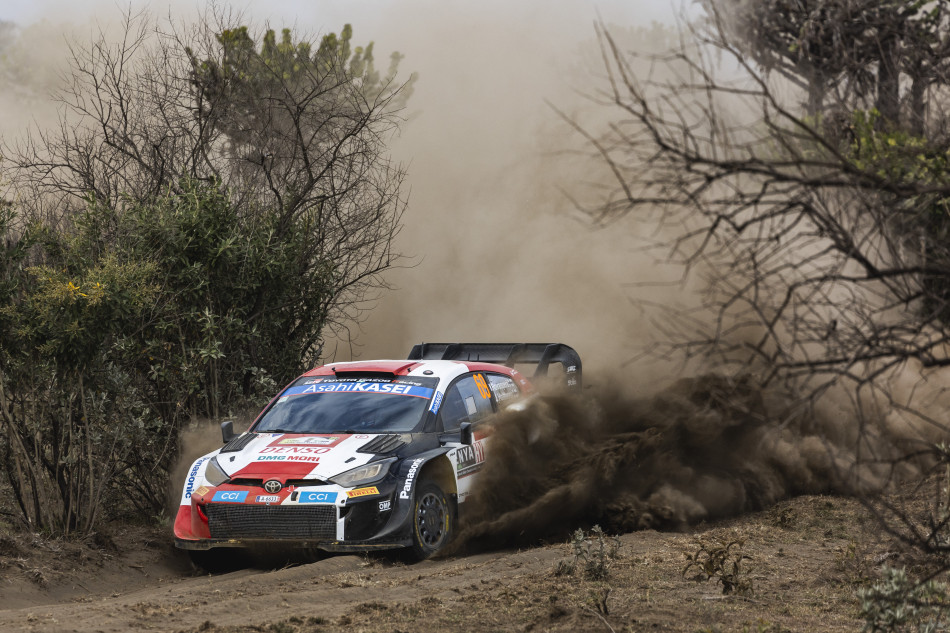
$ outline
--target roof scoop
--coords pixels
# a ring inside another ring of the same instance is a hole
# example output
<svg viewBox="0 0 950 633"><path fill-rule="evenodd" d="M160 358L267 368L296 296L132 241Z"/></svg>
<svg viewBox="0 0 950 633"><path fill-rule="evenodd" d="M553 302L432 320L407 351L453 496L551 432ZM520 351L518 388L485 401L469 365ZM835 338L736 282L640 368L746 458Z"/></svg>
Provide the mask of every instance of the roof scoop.
<svg viewBox="0 0 950 633"><path fill-rule="evenodd" d="M393 377L397 375L404 374L412 367L418 363L414 361L400 360L384 360L382 361L359 361L351 363L328 363L327 365L333 372L339 376L346 375L347 377L359 374L371 375L378 374Z"/></svg>
<svg viewBox="0 0 950 633"><path fill-rule="evenodd" d="M334 369L334 374L338 377L344 378L382 380L393 381L397 379L397 374L389 372L357 370L350 371Z"/></svg>

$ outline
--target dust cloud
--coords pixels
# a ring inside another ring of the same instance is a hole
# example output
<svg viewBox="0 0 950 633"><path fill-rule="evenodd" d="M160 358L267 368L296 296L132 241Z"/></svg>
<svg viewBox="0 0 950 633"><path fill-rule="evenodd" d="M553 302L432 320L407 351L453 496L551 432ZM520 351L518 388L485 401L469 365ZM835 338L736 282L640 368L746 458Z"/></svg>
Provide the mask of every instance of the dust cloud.
<svg viewBox="0 0 950 633"><path fill-rule="evenodd" d="M878 491L891 482L918 472L924 461L907 461L908 437L887 433L885 425L876 424L874 431L843 423L834 408L795 414L784 397L760 390L750 378L733 379L709 375L681 380L651 397L630 397L617 385L593 389L581 396L561 394L535 396L524 406L504 410L492 426L487 460L470 499L463 528L453 546L453 551L534 544L543 539L567 537L573 529L599 524L609 534L644 529L680 529L698 522L760 510L792 495L825 493L862 494ZM858 460L858 445L864 452Z"/></svg>
<svg viewBox="0 0 950 633"><path fill-rule="evenodd" d="M546 394L499 414L487 462L471 502L468 526L457 543L470 547L511 545L564 535L578 526L599 524L611 533L646 528L676 529L695 522L761 508L795 493L873 491L913 464L894 465L902 442L915 437L905 419L891 412L870 435L852 424L840 424L840 410L793 413L782 396L754 390L749 382L710 375L677 380L673 365L630 361L650 340L653 329L630 298L664 303L681 289L649 285L677 280L679 272L634 249L647 228L631 217L596 231L571 200L582 189L608 197L612 178L590 148L553 107L597 130L606 123L590 100L604 86L593 22L621 25L640 48L663 36L662 28L645 29L655 2L593 4L579 0L552 5L545 2L401 2L330 2L290 5L296 13L264 13L262 2L247 5L249 21L321 34L352 22L357 42L375 41L377 56L400 50L402 73L419 73L401 136L392 140L393 157L407 165L409 205L394 249L406 256L387 278L393 288L367 305L366 319L339 340L327 341L324 361L358 358L402 358L418 342L564 342L580 352L591 388L580 395ZM217 423L198 423L182 437L183 452L170 496L177 505L178 484L191 460L221 445ZM23 103L8 95L0 105L5 115ZM6 117L5 132L26 122ZM857 459L860 442L873 458ZM117 9L103 3L102 16ZM920 396L908 385L907 399Z"/></svg>
<svg viewBox="0 0 950 633"><path fill-rule="evenodd" d="M314 37L352 23L357 44L374 41L378 64L384 67L390 51L402 52L401 78L418 73L401 134L391 142L394 159L407 166L408 210L394 249L405 256L387 278L393 289L367 301L366 318L340 339L327 339L323 360L404 357L413 344L424 341L564 342L578 349L589 367L611 368L631 357L643 339L645 329L624 285L669 280L677 273L660 269L651 258L632 252L630 236L642 231L634 219L597 231L571 202L581 186L606 191L610 176L586 143L554 110L588 121L603 70L594 29L596 19L625 28L673 18L675 3L564 1L554 10L543 0L463 2L328 0L319 3L293 2L278 5L253 1L240 4L216 1L208 11L237 12L253 27L291 28ZM8 69L23 69L6 83L22 87L23 95L7 90L0 103L0 133L9 139L33 123L40 129L56 122L56 103L48 98L68 57L68 42L88 43L102 28L112 33L124 10L105 0L76 3L42 0L27 13L39 22L19 24L14 46L4 53ZM183 0L148 3L152 17L181 25L197 19L203 10ZM637 366L628 369L644 386L662 372ZM136 14L145 3L132 1L127 8ZM46 42L41 55L34 55L37 40ZM649 37L644 33L632 33L632 39Z"/></svg>
<svg viewBox="0 0 950 633"><path fill-rule="evenodd" d="M401 68L419 73L402 134L393 144L394 156L408 165L409 207L395 248L406 257L388 278L394 289L380 297L357 331L352 354L360 358L401 358L418 342L563 342L577 349L589 369L614 368L634 355L647 334L641 315L632 305L626 284L665 281L676 276L633 248L632 236L642 231L634 217L597 231L572 202L581 188L605 192L610 177L604 165L557 111L599 126L597 111L587 98L596 93L603 70L593 25L599 14L586 2L560 3L556 12L542 2L433 5L408 2L399 6L376 45L382 50L398 50L405 54ZM626 374L645 389L658 374L655 368L637 365L627 368ZM649 14L648 3L640 2L601 17L634 23L637 8ZM345 343L326 348L339 359L349 358L351 350ZM426 13L426 37L419 38L417 16ZM655 290L650 298L662 302L663 294Z"/></svg>
<svg viewBox="0 0 950 633"><path fill-rule="evenodd" d="M630 300L684 303L682 289L658 286L677 275L634 248L650 227L631 217L597 231L572 205L581 190L602 194L613 185L603 165L549 103L596 133L608 122L583 95L596 95L603 78L591 23L596 15L541 15L529 31L489 10L454 28L443 28L422 42L393 33L394 48L406 44L406 67L420 72L411 107L418 108L395 145L396 154L410 158L411 203L398 247L416 264L391 275L394 291L384 296L365 321L356 350L360 357L402 357L413 343L424 341L565 342L579 351L591 389L579 396L547 395L536 396L524 409L502 412L494 427L487 461L469 504L456 549L509 546L565 536L577 527L598 524L612 533L648 528L677 529L696 522L762 508L796 493L872 491L890 480L896 450L889 437L873 443L882 465L872 467L856 459L857 428L835 424L837 410L790 414L791 401L753 389L752 382L708 375L679 381L673 363L629 362L639 349L649 345L652 327ZM664 43L664 29L627 29L621 35L640 49Z"/></svg>
<svg viewBox="0 0 950 633"><path fill-rule="evenodd" d="M672 529L766 507L788 496L810 493L862 494L919 473L931 464L920 451L946 435L946 424L935 424L895 407L922 410L921 373L906 367L886 398L865 395L866 403L832 388L817 406L803 407L795 395L759 390L752 379L732 379L700 371L684 379L674 361L630 361L653 339L654 327L636 307L636 302L690 306L689 288L665 285L679 275L635 248L657 228L631 217L597 230L575 209L572 199L606 198L615 185L589 147L548 103L598 134L614 114L584 98L604 88L590 12L538 13L525 29L526 17L494 6L459 23L445 18L449 8L433 10L434 30L423 40L403 35L407 23L394 19L386 40L405 53L404 68L419 71L407 126L393 150L409 162L410 205L397 246L411 264L388 277L395 289L381 298L356 334L355 356L402 358L414 342L564 342L580 352L591 389L578 396L551 394L534 397L523 409L503 412L495 423L487 460L472 497L456 548L512 546L565 536L577 527L598 524L611 533L648 528ZM621 28L621 48L652 48L670 37L664 29ZM946 411L947 393L934 375L928 411ZM350 350L344 345L334 349L345 357Z"/></svg>

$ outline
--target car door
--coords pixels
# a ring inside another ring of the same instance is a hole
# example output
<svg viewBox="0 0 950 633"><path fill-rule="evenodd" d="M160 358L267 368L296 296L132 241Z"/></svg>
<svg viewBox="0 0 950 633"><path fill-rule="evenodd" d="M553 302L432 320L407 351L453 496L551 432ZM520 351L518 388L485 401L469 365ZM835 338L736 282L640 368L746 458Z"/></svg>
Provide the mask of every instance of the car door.
<svg viewBox="0 0 950 633"><path fill-rule="evenodd" d="M490 388L484 373L478 372L460 377L446 390L439 414L442 435L447 446L452 446L449 456L455 470L457 481L459 503L463 502L470 494L474 475L480 470L485 458L485 435L479 432L479 427L483 421L493 414L495 409ZM472 445L463 445L460 440L460 427L465 421L472 425L474 440Z"/></svg>
<svg viewBox="0 0 950 633"><path fill-rule="evenodd" d="M480 471L485 460L487 448L487 436L482 425L489 416L502 407L520 397L522 393L514 379L506 375L487 372L478 372L461 377L447 390L440 414L442 431L448 440L447 444L455 449L449 454L456 472L459 502L463 502L471 493L476 474ZM458 434L460 425L465 422L472 423L473 443L469 446L462 444Z"/></svg>

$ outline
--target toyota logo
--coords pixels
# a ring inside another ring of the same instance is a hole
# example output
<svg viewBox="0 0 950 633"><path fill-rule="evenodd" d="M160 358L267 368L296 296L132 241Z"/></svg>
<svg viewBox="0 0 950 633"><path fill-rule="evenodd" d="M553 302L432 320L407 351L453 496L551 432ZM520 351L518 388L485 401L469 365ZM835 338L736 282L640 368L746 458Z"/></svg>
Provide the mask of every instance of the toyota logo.
<svg viewBox="0 0 950 633"><path fill-rule="evenodd" d="M280 481L273 479L265 482L263 488L269 493L274 494L278 492L282 489L282 485Z"/></svg>

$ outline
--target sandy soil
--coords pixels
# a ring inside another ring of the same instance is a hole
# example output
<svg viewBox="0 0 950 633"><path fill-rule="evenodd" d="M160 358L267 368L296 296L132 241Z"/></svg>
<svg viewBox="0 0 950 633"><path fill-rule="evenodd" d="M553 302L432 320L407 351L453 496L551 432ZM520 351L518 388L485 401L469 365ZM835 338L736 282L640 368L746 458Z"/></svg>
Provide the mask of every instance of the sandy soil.
<svg viewBox="0 0 950 633"><path fill-rule="evenodd" d="M171 545L167 532L153 528L114 528L113 535L82 543L45 541L36 537L0 536L0 631L200 631L247 632L374 631L387 632L466 630L531 631L855 631L861 628L855 590L873 576L880 563L900 558L857 502L843 498L814 496L785 501L767 511L696 527L685 533L637 532L620 536L618 557L610 559L606 578L591 579L579 568L572 575L558 572L559 563L573 561L571 544L561 543L517 551L490 552L407 565L392 557L333 556L316 562L278 568L251 568L214 576L200 574ZM725 595L716 580L695 580L695 567L684 573L689 555L741 540L741 579L752 586L744 595Z"/></svg>

